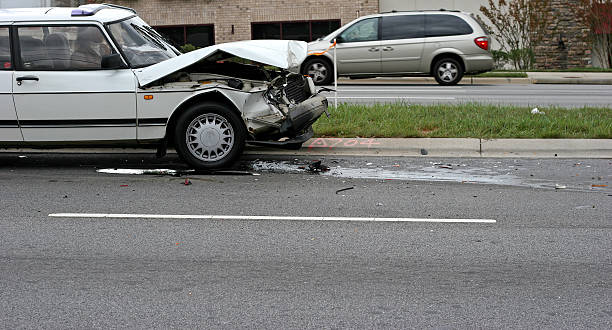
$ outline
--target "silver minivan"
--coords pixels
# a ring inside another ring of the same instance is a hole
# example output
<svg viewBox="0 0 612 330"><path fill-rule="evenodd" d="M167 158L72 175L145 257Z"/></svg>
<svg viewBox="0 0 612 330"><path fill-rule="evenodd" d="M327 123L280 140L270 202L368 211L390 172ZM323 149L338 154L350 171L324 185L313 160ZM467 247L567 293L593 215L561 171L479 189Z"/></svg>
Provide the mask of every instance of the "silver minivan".
<svg viewBox="0 0 612 330"><path fill-rule="evenodd" d="M311 76L316 84L323 85L331 83L333 79L333 43L336 39L337 65L338 75L359 78L378 76L402 76L425 75L433 76L440 85L455 85L460 81L465 73L479 73L489 71L493 68L493 58L489 48L491 39L485 29L471 14L457 11L438 10L433 11L395 12L377 14L361 17L349 23L325 37L313 42L309 43L309 56L303 63L301 69L303 74Z"/></svg>

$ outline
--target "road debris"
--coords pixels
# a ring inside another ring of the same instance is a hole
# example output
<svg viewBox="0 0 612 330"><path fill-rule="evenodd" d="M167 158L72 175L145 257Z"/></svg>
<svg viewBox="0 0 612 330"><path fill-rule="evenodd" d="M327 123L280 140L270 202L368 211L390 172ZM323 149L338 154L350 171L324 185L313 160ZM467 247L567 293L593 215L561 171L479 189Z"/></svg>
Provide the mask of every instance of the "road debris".
<svg viewBox="0 0 612 330"><path fill-rule="evenodd" d="M583 206L578 206L574 208L576 209L588 209L595 208L595 205L581 205Z"/></svg>
<svg viewBox="0 0 612 330"><path fill-rule="evenodd" d="M384 206L384 204L379 202L375 204L377 205L375 206Z"/></svg>
<svg viewBox="0 0 612 330"><path fill-rule="evenodd" d="M424 148L420 149L421 156L422 155L428 155L428 151L425 149Z"/></svg>
<svg viewBox="0 0 612 330"><path fill-rule="evenodd" d="M190 178L185 178L184 183L182 183L186 186L190 185L193 183L188 179Z"/></svg>
<svg viewBox="0 0 612 330"><path fill-rule="evenodd" d="M339 194L341 192L354 189L354 187L346 187L348 188L343 188L336 191L336 194Z"/></svg>
<svg viewBox="0 0 612 330"><path fill-rule="evenodd" d="M608 187L608 185L604 184L592 184L591 187Z"/></svg>
<svg viewBox="0 0 612 330"><path fill-rule="evenodd" d="M314 173L326 172L330 169L326 166L322 164L321 160L317 160L308 165L308 169L307 170Z"/></svg>
<svg viewBox="0 0 612 330"><path fill-rule="evenodd" d="M559 184L555 184L555 189L566 189L567 187L567 186Z"/></svg>
<svg viewBox="0 0 612 330"><path fill-rule="evenodd" d="M535 108L531 110L531 114L536 114L543 115L546 113L538 110L540 109L537 108Z"/></svg>

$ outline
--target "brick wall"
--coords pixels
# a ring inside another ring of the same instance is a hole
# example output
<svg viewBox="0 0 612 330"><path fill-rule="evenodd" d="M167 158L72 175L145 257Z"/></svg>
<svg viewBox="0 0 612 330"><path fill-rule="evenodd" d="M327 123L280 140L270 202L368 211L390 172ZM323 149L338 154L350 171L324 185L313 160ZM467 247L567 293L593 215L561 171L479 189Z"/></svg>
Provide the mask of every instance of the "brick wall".
<svg viewBox="0 0 612 330"><path fill-rule="evenodd" d="M563 69L577 67L584 67L591 66L591 45L589 41L589 29L585 26L579 24L574 11L577 0L550 0L552 3L554 20L548 27L547 32L543 39L542 44L535 49L536 61L536 68L541 69Z"/></svg>
<svg viewBox="0 0 612 330"><path fill-rule="evenodd" d="M251 22L288 21L313 20L341 19L341 25L361 16L379 12L379 0L302 0L294 2L283 0L133 0L109 1L110 2L136 9L141 17L151 25L215 24L215 43L219 43L251 39ZM235 28L232 35L232 24Z"/></svg>

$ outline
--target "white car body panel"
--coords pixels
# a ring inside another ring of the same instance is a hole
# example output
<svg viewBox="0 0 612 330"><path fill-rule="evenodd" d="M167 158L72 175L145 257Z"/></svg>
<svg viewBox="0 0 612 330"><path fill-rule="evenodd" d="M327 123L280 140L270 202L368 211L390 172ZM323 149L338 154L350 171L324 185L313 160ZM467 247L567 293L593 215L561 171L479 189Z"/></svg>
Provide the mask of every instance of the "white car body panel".
<svg viewBox="0 0 612 330"><path fill-rule="evenodd" d="M93 70L91 71L16 71L13 81L13 92L15 105L25 141L95 141L118 140L136 140L136 80L131 70ZM15 79L25 76L39 77L39 81L25 80L20 86ZM83 129L78 126L78 120L89 120L88 129ZM56 124L61 121L63 123L75 121L72 125Z"/></svg>
<svg viewBox="0 0 612 330"><path fill-rule="evenodd" d="M294 72L299 72L300 65L307 56L307 43L302 41L284 40L249 40L215 45L204 48L175 57L154 65L140 69L134 71L142 88L155 81L180 70L206 58L220 51L239 57L263 64L274 66Z"/></svg>
<svg viewBox="0 0 612 330"><path fill-rule="evenodd" d="M22 135L18 125L16 113L12 96L12 91L13 71L0 71L0 141L8 142L23 141Z"/></svg>

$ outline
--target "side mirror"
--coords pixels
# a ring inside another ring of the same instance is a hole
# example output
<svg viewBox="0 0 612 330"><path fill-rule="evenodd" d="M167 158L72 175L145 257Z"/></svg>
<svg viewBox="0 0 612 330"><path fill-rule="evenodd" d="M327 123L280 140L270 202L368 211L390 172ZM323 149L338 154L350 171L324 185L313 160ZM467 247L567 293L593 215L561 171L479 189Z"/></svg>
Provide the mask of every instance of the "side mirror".
<svg viewBox="0 0 612 330"><path fill-rule="evenodd" d="M106 55L102 57L101 66L102 69L123 69L127 68L127 67L122 60L120 54L116 53L114 54Z"/></svg>
<svg viewBox="0 0 612 330"><path fill-rule="evenodd" d="M344 41L344 39L340 36L336 36L335 39L337 43L343 43ZM331 43L333 43L333 39L332 38Z"/></svg>

